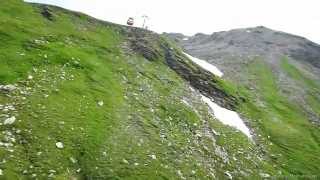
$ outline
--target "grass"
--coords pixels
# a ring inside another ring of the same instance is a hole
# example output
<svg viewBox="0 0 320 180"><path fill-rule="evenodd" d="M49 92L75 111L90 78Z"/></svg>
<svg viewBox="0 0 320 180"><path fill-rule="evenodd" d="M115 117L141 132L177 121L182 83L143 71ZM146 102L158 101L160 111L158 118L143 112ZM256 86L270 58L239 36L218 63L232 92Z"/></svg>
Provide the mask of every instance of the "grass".
<svg viewBox="0 0 320 180"><path fill-rule="evenodd" d="M269 152L273 154L272 158L276 164L288 174L300 174L317 175L319 170L316 162L320 160L316 153L320 151L320 145L318 139L320 133L317 127L311 124L306 114L299 110L299 106L289 101L285 96L280 93L273 73L269 67L260 59L256 59L248 68L249 78L253 80L256 87L256 94L250 95L249 99L257 99L257 102L248 102L242 105L241 111L249 117L254 120L256 125L263 137L269 136L269 139L262 141L268 141L262 143L268 143ZM264 103L259 108L260 102ZM300 78L300 75L295 75ZM248 92L246 96L248 97Z"/></svg>
<svg viewBox="0 0 320 180"><path fill-rule="evenodd" d="M267 109L258 109L256 103L248 100L242 107L242 112L252 119L252 126L265 136L270 135L274 145L269 148L270 152L284 154L281 158L271 160L264 155L260 147L248 140L246 136L232 128L224 125L212 117L209 110L189 88L188 84L166 65L162 54L154 62L120 48L128 37L124 27L104 22L100 22L82 14L70 12L59 8L50 7L53 17L52 22L41 15L41 7L34 5L29 5L17 0L0 1L0 84L15 84L20 88L9 95L0 93L0 105L13 104L16 110L0 113L18 117L13 125L0 127L0 142L11 142L10 137L15 139L12 147L0 146L0 167L4 175L0 178L9 179L49 179L125 179L224 179L227 170L236 178L260 178L259 173L278 174L278 168L273 165L285 163L279 171L296 174L317 172L318 168L310 159L317 160L319 131L308 124L303 114L298 113L297 109L278 93L270 71L262 64L256 64L250 68L257 76L262 97L267 103ZM220 79L215 79L215 83L219 88L236 97L254 99L247 91ZM176 54L181 54L181 50L164 38L158 37L159 41L174 47ZM154 42L149 42L157 52L164 53L163 49ZM196 70L196 66L185 59L187 67ZM276 124L270 120L270 114L279 120L280 124ZM62 141L64 148L59 150L54 143ZM183 103L181 99L189 99L188 104ZM213 128L219 135L210 133ZM223 154L227 154L228 162L224 159ZM303 146L297 140L306 142ZM30 74L33 78L27 79ZM97 105L102 101L103 105ZM0 117L1 122L5 119Z"/></svg>
<svg viewBox="0 0 320 180"><path fill-rule="evenodd" d="M297 69L294 65L290 64L288 59L287 57L283 57L281 64L282 69L293 79L299 84L307 89L307 102L312 109L314 113L316 113L317 116L320 117L320 85L316 80L312 79Z"/></svg>
<svg viewBox="0 0 320 180"><path fill-rule="evenodd" d="M0 94L0 105L13 104L17 111L7 112L17 117L17 121L12 126L0 126L0 131L8 133L16 140L10 148L0 147L0 160L5 163L0 164L5 179L28 179L33 178L46 179L50 177L54 179L167 179L178 178L210 179L213 175L223 177L226 168L232 171L241 167L225 164L213 151L217 145L207 138L202 140L195 136L198 131L203 133L204 119L211 122L209 128L218 127L228 140L219 139L219 145L233 144L233 148L237 147L237 141L243 141L242 147L246 150L249 143L244 136L230 128L224 126L212 118L206 106L199 104L199 99L194 98L198 112L180 101L184 97L192 98L188 85L160 59L151 62L139 56L126 54L120 47L127 37L120 26L100 22L81 14L76 14L57 8L50 8L53 14L53 22L40 15L41 8L25 4L16 0L9 0L0 2L0 20L3 25L0 28L0 84L16 84L20 88L8 97L4 94ZM10 141L7 134L1 134L0 139L5 142ZM64 148L59 150L54 143L62 141ZM247 165L242 167L255 171L249 160ZM103 100L103 107L97 104ZM26 79L31 74L33 79ZM255 159L257 154L251 154Z"/></svg>

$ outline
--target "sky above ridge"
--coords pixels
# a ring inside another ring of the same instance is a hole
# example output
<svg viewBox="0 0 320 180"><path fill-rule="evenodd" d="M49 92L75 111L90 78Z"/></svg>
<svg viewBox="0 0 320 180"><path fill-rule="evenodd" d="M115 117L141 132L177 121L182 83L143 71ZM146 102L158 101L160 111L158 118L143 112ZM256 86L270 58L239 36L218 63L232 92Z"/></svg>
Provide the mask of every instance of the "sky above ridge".
<svg viewBox="0 0 320 180"><path fill-rule="evenodd" d="M136 26L142 26L142 15L150 16L147 24L151 30L158 32L176 32L188 35L192 35L196 33L203 33L210 34L214 32L240 28L252 27L261 25L269 28L303 36L311 40L320 44L320 0L191 0L187 1L179 0L136 0L132 1L128 0L26 0L29 2L36 2L57 5L65 8L82 12L94 17L100 19L120 24L126 24L128 17L134 17L136 22Z"/></svg>

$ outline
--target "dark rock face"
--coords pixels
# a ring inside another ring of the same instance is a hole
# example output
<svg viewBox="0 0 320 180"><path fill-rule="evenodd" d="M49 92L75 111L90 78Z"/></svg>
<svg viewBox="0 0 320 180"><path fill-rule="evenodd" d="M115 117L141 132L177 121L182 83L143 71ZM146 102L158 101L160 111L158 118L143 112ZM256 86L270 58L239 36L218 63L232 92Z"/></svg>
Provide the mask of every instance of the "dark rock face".
<svg viewBox="0 0 320 180"><path fill-rule="evenodd" d="M216 103L228 109L235 110L238 103L236 98L228 94L224 91L218 88L217 83L216 85L217 81L212 74L198 67L193 68L189 66L186 62L186 57L180 54L178 54L166 46L164 46L165 50L165 56L166 62L171 69L172 69L179 75L188 82L189 82L191 86L199 91L206 96L214 98Z"/></svg>
<svg viewBox="0 0 320 180"><path fill-rule="evenodd" d="M142 55L142 56L150 61L153 61L157 59L161 56L160 52L157 51L157 49L153 48L151 44L147 41L141 38L139 39L135 39L131 41L131 47L133 51L138 53Z"/></svg>
<svg viewBox="0 0 320 180"><path fill-rule="evenodd" d="M49 7L47 6L42 6L42 8L41 13L43 17L51 21L55 20L54 19L53 15Z"/></svg>
<svg viewBox="0 0 320 180"><path fill-rule="evenodd" d="M161 41L161 38L156 34L148 31L144 31L140 29L133 28L129 28L128 31L130 35L129 42L129 51L137 53L141 55L145 58L151 61L155 61L163 57L167 61L163 63L165 63L173 70L182 78L188 82L193 88L199 91L203 94L214 99L216 103L228 109L235 110L238 103L238 99L227 93L219 88L218 81L211 73L201 68L195 64L177 50L173 48L165 41Z"/></svg>
<svg viewBox="0 0 320 180"><path fill-rule="evenodd" d="M132 52L139 54L145 58L150 61L154 61L158 59L162 56L161 53L157 47L157 41L156 34L149 32L145 30L133 27L129 27L126 32L130 35L128 40L129 44L129 50L130 48Z"/></svg>

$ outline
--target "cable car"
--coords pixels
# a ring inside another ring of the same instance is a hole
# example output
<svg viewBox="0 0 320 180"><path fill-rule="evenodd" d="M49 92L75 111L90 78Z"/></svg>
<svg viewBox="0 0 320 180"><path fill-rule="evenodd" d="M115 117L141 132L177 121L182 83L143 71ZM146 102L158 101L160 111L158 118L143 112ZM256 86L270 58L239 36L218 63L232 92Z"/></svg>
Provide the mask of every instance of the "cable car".
<svg viewBox="0 0 320 180"><path fill-rule="evenodd" d="M130 17L129 18L127 21L127 25L132 26L134 25L134 18Z"/></svg>

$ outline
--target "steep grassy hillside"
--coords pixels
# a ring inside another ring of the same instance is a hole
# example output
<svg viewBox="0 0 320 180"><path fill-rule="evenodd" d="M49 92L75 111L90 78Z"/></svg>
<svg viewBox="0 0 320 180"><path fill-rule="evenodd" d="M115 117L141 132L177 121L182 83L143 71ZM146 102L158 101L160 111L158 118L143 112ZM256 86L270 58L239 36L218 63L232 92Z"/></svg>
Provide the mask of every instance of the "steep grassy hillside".
<svg viewBox="0 0 320 180"><path fill-rule="evenodd" d="M185 179L223 179L232 177L245 178L256 178L290 173L285 170L277 168L265 149L234 129L222 124L214 118L208 108L200 99L200 92L217 99L217 103L236 110L240 103L245 101L229 83L218 79L189 61L176 47L165 39L154 33L134 28L129 28L98 21L85 15L64 10L60 8L26 4L17 0L0 1L0 132L0 179L7 179Z"/></svg>
<svg viewBox="0 0 320 180"><path fill-rule="evenodd" d="M244 104L242 111L255 120L258 125L257 129L261 129L262 137L267 138L269 150L273 159L280 167L293 174L302 174L317 175L319 168L317 164L320 160L318 154L320 151L319 141L320 135L319 127L315 125L311 124L306 113L302 111L299 104L294 104L288 100L288 98L279 91L279 88L276 82L276 78L271 70L271 68L259 58L256 58L248 67L248 77L254 85L255 90L251 90L251 99L255 99L254 103L258 109L253 107L248 104ZM283 63L284 66L288 66L284 58ZM297 77L302 78L299 74L295 74Z"/></svg>

